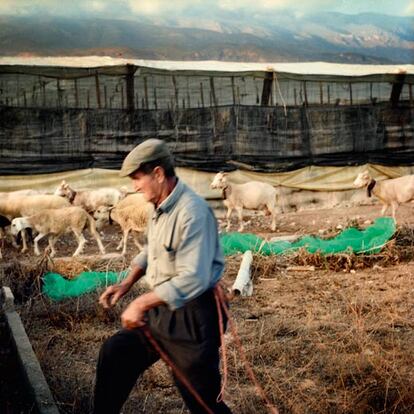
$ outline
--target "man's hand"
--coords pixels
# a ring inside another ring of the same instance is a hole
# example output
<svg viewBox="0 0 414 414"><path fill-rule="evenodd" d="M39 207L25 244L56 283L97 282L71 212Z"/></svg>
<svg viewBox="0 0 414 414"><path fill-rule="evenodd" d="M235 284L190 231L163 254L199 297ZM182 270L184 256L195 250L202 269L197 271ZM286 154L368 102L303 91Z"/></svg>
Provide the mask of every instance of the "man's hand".
<svg viewBox="0 0 414 414"><path fill-rule="evenodd" d="M133 329L141 327L146 324L146 313L149 309L166 303L158 297L154 292L149 292L140 296L128 305L128 306L121 316L121 321L123 328L128 329Z"/></svg>
<svg viewBox="0 0 414 414"><path fill-rule="evenodd" d="M134 265L127 276L121 283L108 287L100 297L98 302L106 309L107 309L115 305L118 301L121 298L127 293L134 284L145 272L144 270L139 267Z"/></svg>
<svg viewBox="0 0 414 414"><path fill-rule="evenodd" d="M132 302L131 302L121 316L121 323L123 328L128 329L140 328L146 324L146 313L145 309L143 305L139 300L141 298L137 298L139 299Z"/></svg>
<svg viewBox="0 0 414 414"><path fill-rule="evenodd" d="M99 303L106 309L108 309L116 304L120 298L121 298L129 291L130 287L130 286L119 284L115 285L113 285L108 287L100 297L99 299Z"/></svg>

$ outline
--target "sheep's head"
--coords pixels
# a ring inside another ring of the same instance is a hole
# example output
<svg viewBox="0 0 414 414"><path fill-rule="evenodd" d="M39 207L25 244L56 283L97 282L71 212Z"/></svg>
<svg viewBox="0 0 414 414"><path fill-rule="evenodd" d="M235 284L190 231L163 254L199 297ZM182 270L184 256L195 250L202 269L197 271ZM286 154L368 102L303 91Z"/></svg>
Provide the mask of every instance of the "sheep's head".
<svg viewBox="0 0 414 414"><path fill-rule="evenodd" d="M222 189L226 187L227 183L227 173L223 172L220 172L216 174L210 186L213 189Z"/></svg>
<svg viewBox="0 0 414 414"><path fill-rule="evenodd" d="M106 223L109 219L110 211L113 207L105 206L106 205L101 205L94 211L93 216L95 220L100 221L106 221Z"/></svg>
<svg viewBox="0 0 414 414"><path fill-rule="evenodd" d="M65 180L62 180L62 181L55 191L54 194L62 197L66 197L70 202L72 202L76 194L76 193L69 185Z"/></svg>
<svg viewBox="0 0 414 414"><path fill-rule="evenodd" d="M27 219L23 217L18 217L20 218L14 218L11 223L11 230L10 230L12 235L16 235L22 230L30 226L28 225L27 220Z"/></svg>
<svg viewBox="0 0 414 414"><path fill-rule="evenodd" d="M359 173L353 183L354 187L359 188L365 187L369 184L372 179L368 171L364 171L360 173Z"/></svg>

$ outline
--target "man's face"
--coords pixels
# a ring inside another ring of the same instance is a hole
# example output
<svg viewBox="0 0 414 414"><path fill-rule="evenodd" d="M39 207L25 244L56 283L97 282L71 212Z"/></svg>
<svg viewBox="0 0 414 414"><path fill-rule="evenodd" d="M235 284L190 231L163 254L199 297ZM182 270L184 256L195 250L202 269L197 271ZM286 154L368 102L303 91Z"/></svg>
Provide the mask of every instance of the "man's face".
<svg viewBox="0 0 414 414"><path fill-rule="evenodd" d="M163 178L159 167L156 167L150 174L146 174L138 170L129 176L133 183L133 187L136 192L143 192L144 197L147 201L152 203L157 206L161 197Z"/></svg>

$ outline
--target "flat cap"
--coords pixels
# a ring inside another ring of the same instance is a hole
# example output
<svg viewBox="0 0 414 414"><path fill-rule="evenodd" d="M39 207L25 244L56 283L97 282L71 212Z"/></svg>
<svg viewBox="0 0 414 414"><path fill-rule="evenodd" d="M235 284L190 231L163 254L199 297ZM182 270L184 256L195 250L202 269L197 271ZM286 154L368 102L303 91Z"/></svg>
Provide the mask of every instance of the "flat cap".
<svg viewBox="0 0 414 414"><path fill-rule="evenodd" d="M144 163L161 159L168 157L172 159L172 155L167 146L165 142L159 139L153 139L153 138L145 141L140 144L133 149L127 156L124 160L120 172L120 176L124 177L128 176L137 170Z"/></svg>

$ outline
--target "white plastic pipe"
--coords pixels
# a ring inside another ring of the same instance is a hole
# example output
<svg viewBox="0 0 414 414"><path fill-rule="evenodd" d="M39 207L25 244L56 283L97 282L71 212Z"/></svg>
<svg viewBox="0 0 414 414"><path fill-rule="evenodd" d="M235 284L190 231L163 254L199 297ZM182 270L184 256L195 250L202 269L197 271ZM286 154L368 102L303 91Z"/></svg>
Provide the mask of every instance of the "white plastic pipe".
<svg viewBox="0 0 414 414"><path fill-rule="evenodd" d="M253 284L251 278L251 273L250 269L253 258L251 250L247 250L243 255L242 261L236 278L234 283L232 287L232 291L233 291L235 295L247 296L251 296L253 293Z"/></svg>

